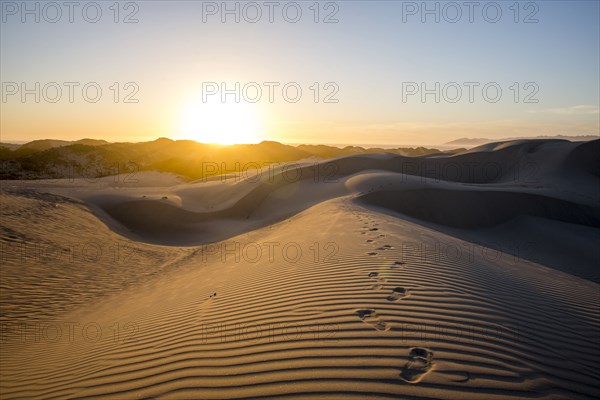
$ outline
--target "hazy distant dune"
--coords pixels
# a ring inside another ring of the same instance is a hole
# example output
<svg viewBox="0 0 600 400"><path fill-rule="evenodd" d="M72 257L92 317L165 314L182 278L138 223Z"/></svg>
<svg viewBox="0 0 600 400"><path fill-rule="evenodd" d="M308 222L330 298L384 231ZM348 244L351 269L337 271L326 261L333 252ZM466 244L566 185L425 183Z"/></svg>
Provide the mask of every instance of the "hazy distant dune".
<svg viewBox="0 0 600 400"><path fill-rule="evenodd" d="M558 140L581 141L590 141L598 139L598 136L590 135L569 136L565 135L556 135L554 136L547 136L525 137L518 137L498 139L476 138L461 138L445 143L445 145L474 146L476 146L488 143L499 142L503 142L519 140Z"/></svg>

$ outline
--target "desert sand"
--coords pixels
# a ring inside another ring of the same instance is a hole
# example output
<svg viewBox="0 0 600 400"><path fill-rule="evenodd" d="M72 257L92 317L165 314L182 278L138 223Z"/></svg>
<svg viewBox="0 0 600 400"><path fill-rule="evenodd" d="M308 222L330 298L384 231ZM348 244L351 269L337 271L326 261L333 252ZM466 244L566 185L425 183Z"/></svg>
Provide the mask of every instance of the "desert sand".
<svg viewBox="0 0 600 400"><path fill-rule="evenodd" d="M167 173L143 172L131 183L112 177L90 180L1 181L2 261L0 303L1 342L0 391L1 399L68 398L130 399L135 398L229 399L250 398L414 398L418 399L599 398L600 389L600 141L577 143L560 140L526 140L487 144L453 156L406 157L393 154L354 155L317 162L310 160L251 173L189 182Z"/></svg>

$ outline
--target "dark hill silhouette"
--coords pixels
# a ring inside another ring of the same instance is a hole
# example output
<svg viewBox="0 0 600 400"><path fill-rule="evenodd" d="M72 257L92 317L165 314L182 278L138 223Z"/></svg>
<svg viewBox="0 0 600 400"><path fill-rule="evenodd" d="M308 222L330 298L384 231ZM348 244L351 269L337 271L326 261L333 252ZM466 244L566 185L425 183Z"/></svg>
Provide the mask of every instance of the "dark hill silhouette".
<svg viewBox="0 0 600 400"><path fill-rule="evenodd" d="M271 163L291 162L313 157L323 159L353 155L385 152L406 156L438 155L443 153L436 149L416 148L402 148L392 149L372 148L368 149L351 146L343 148L321 145L310 145L292 146L273 141L264 141L258 144L243 144L227 146L201 143L189 140L172 140L165 137L153 141L136 143L109 143L103 140L85 139L72 142L56 140L38 140L24 144L15 149L0 145L0 179L25 179L97 177L144 170L154 170L182 175L192 179L261 167Z"/></svg>

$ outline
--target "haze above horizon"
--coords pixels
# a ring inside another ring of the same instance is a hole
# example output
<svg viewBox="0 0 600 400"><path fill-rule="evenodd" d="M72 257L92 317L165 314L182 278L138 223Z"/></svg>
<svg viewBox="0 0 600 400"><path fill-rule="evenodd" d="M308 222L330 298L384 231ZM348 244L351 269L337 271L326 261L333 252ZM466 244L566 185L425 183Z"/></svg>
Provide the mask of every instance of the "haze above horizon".
<svg viewBox="0 0 600 400"><path fill-rule="evenodd" d="M495 139L545 135L597 135L600 130L600 84L597 72L600 67L599 2L593 1L509 2L479 2L471 10L459 2L433 2L424 10L421 2L358 1L346 2L278 2L271 9L263 3L225 2L149 1L99 4L99 10L85 5L71 10L60 2L53 8L38 2L3 2L0 35L2 83L1 142L52 138L72 141L84 137L114 141L147 141L160 137L232 144L271 140L287 143L361 143L435 146L463 137Z"/></svg>

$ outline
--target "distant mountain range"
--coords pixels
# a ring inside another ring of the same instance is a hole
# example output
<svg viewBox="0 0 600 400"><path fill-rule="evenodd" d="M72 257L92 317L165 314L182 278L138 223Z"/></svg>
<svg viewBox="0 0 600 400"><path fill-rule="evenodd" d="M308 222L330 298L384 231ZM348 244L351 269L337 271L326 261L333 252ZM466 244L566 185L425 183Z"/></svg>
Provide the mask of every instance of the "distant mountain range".
<svg viewBox="0 0 600 400"><path fill-rule="evenodd" d="M84 139L75 141L51 140L38 140L20 145L14 144L0 143L0 179L89 178L94 178L122 173L131 173L144 170L154 170L172 173L193 179L265 166L271 163L291 162L309 158L318 158L325 159L350 155L376 153L391 153L407 156L416 156L442 154L440 150L421 147L388 149L351 146L341 148L324 145L305 145L293 146L271 141L264 141L258 144L244 144L228 146L211 145L188 140L175 140L161 138L150 142L130 143L110 143L103 140Z"/></svg>
<svg viewBox="0 0 600 400"><path fill-rule="evenodd" d="M470 146L476 146L489 143L498 142L517 140L530 139L554 139L574 141L588 141L598 139L600 136L589 135L583 136L573 136L558 135L554 136L547 136L525 137L517 137L498 139L476 138L462 138L451 141L444 144L445 145Z"/></svg>

